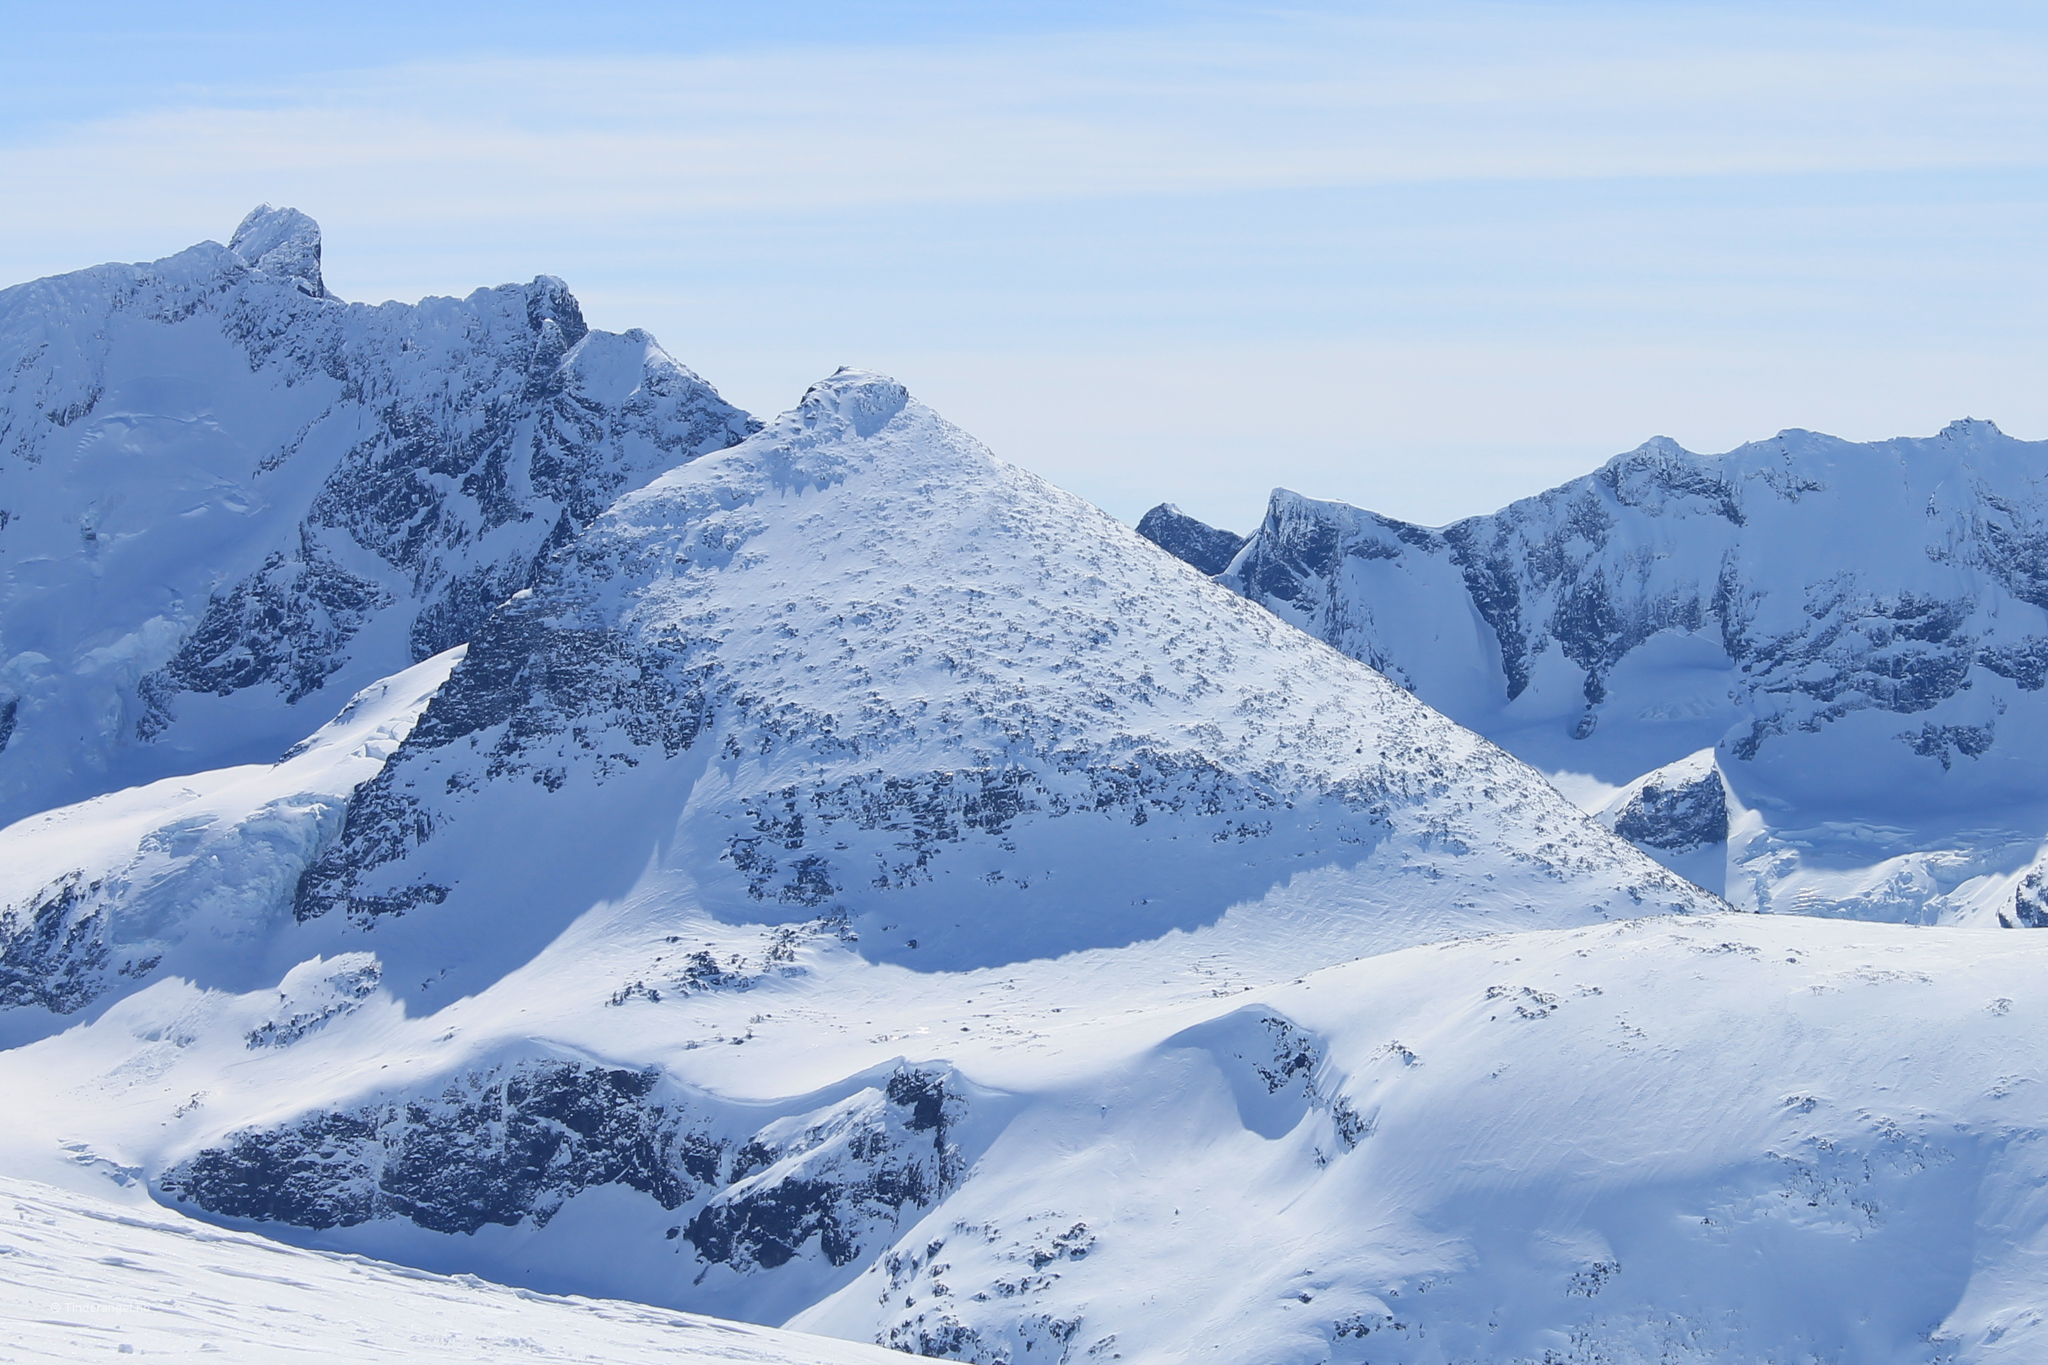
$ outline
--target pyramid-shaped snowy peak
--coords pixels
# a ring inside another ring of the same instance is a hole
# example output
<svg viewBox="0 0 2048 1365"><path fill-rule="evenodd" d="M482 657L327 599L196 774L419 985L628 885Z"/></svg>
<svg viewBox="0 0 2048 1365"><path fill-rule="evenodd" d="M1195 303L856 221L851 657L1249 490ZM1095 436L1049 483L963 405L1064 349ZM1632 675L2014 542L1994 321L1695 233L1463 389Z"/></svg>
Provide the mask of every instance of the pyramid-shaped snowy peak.
<svg viewBox="0 0 2048 1365"><path fill-rule="evenodd" d="M1133 942L1267 909L1284 918L1306 906L1330 946L1304 955L1343 957L1422 938L1702 907L1713 902L1588 823L1531 771L1354 662L1205 579L1093 507L998 459L882 375L841 370L747 442L680 467L620 500L489 621L395 759L355 796L343 836L300 883L299 919L375 930L378 952L425 954L407 966L471 977L520 962L596 901L634 896L695 906L730 921L844 920L867 956L924 969L966 968Z"/></svg>

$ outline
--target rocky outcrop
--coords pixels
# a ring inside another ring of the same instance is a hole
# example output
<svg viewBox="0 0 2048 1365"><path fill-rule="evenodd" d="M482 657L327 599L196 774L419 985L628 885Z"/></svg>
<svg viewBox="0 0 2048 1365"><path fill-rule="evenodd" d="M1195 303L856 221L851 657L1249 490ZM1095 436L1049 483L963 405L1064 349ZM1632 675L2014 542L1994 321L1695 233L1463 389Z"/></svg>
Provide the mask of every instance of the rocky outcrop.
<svg viewBox="0 0 2048 1365"><path fill-rule="evenodd" d="M1677 854L1728 841L1730 817L1724 781L1710 749L1646 774L1613 798L1598 816L1603 824L1639 847Z"/></svg>
<svg viewBox="0 0 2048 1365"><path fill-rule="evenodd" d="M1247 539L1230 531L1212 527L1185 513L1172 503L1163 503L1148 511L1136 525L1139 534L1204 573L1212 576L1224 572Z"/></svg>
<svg viewBox="0 0 2048 1365"><path fill-rule="evenodd" d="M656 1097L657 1074L562 1061L533 1061L466 1074L434 1093L304 1116L281 1128L243 1131L166 1171L159 1184L173 1198L219 1216L320 1230L397 1217L443 1233L471 1233L488 1224L545 1226L566 1200L594 1185L622 1184L673 1210L719 1176L725 1146L696 1127L683 1107Z"/></svg>
<svg viewBox="0 0 2048 1365"><path fill-rule="evenodd" d="M535 1058L465 1072L439 1087L346 1109L311 1112L280 1126L239 1131L170 1167L157 1183L170 1198L214 1216L316 1231L398 1219L441 1234L472 1234L489 1225L545 1227L578 1193L603 1186L624 1186L667 1213L701 1265L757 1277L801 1262L835 1270L868 1262L893 1243L904 1226L956 1187L966 1168L954 1131L966 1116L968 1099L949 1069L905 1067L830 1104L748 1128L746 1114L665 1080L658 1070Z"/></svg>

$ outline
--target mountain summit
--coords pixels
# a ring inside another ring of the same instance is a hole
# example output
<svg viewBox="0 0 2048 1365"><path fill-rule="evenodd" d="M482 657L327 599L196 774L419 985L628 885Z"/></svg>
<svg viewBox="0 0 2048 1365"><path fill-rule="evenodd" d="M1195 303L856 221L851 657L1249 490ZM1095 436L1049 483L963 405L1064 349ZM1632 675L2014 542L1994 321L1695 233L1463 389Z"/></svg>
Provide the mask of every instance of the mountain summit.
<svg viewBox="0 0 2048 1365"><path fill-rule="evenodd" d="M751 431L748 419L643 334L591 331L566 286L551 277L413 305L342 304L323 287L319 226L298 210L261 207L247 216L226 248L209 242L148 265L105 265L0 291L0 821L164 775L273 759L361 687L462 641L502 599L530 582L538 561L625 490Z"/></svg>
<svg viewBox="0 0 2048 1365"><path fill-rule="evenodd" d="M1208 582L1090 506L999 460L884 376L842 370L745 443L686 465L623 497L487 622L394 758L354 799L343 834L300 883L296 913L405 939L411 924L469 924L512 942L505 906L520 903L546 937L601 895L661 893L738 922L845 917L867 957L927 969L987 966L1189 931L1324 886L1341 889L1352 956L1370 942L1707 903L1595 833L1536 776L1364 669ZM1565 911L1549 888L1562 876L1578 888Z"/></svg>

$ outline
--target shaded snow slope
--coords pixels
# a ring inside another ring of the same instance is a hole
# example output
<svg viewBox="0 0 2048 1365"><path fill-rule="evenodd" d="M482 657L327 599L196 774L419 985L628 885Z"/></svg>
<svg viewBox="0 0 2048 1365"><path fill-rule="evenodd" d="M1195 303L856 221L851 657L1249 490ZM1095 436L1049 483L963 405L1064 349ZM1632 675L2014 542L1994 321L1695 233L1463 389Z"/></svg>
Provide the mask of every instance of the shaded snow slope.
<svg viewBox="0 0 2048 1365"><path fill-rule="evenodd" d="M166 779L27 818L0 830L0 1044L14 1043L64 1025L110 992L122 993L159 976L178 974L232 990L274 982L307 954L285 934L297 885L316 855L338 837L349 797L399 746L463 652L460 646L363 689L336 717L274 765L249 765Z"/></svg>
<svg viewBox="0 0 2048 1365"><path fill-rule="evenodd" d="M390 1264L292 1249L255 1236L226 1233L147 1203L120 1202L0 1176L0 1361L77 1361L122 1355L268 1365L286 1361L433 1362L504 1360L702 1365L850 1365L896 1359L870 1347L623 1303L543 1296L463 1277L445 1278Z"/></svg>
<svg viewBox="0 0 2048 1365"><path fill-rule="evenodd" d="M2048 777L2035 757L2048 739L2048 464L2048 443L2015 441L1985 421L1959 421L1933 437L1857 444L1798 430L1718 456L1694 455L1661 438L1611 461L1598 472L1490 515L1433 530L1283 492L1223 580L1546 771L1587 774L1614 786L1710 746L1736 798L1763 823L1724 870L1730 895L1747 908L1799 909L1811 878L1854 874L1895 889L1871 892L1867 913L1888 919L1993 919L2048 828Z"/></svg>
<svg viewBox="0 0 2048 1365"><path fill-rule="evenodd" d="M410 304L345 305L323 288L318 226L292 209L252 212L226 248L209 242L148 265L106 265L0 291L0 821L161 776L272 759L359 687L463 641L494 606L531 580L535 562L625 490L750 430L747 419L641 332L593 332L559 279Z"/></svg>

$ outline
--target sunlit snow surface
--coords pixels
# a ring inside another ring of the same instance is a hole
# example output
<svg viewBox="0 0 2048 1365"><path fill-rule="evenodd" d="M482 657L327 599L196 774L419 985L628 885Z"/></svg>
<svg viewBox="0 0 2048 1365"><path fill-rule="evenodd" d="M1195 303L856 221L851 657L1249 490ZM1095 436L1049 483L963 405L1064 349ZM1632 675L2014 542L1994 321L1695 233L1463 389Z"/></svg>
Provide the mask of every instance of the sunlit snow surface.
<svg viewBox="0 0 2048 1365"><path fill-rule="evenodd" d="M352 1257L293 1249L255 1236L226 1232L132 1199L125 1203L0 1176L0 1361L80 1361L125 1356L271 1365L275 1362L466 1362L501 1361L767 1365L862 1365L894 1358L870 1347L681 1314L630 1303L549 1296Z"/></svg>
<svg viewBox="0 0 2048 1365"><path fill-rule="evenodd" d="M911 1063L957 1068L963 1179L932 1206L868 1226L877 1244L837 1274L815 1259L741 1273L704 1263L666 1230L691 1218L615 1185L579 1194L548 1223L442 1236L396 1221L322 1233L251 1224L310 1243L564 1291L613 1293L992 1360L1024 1349L1135 1360L2038 1360L2048 1105L2038 1053L2048 949L2013 934L1726 915L1516 935L1403 950L1247 993L1143 992L1141 962L1054 965L938 979L841 960L745 992L608 1008L602 995L638 947L614 925L590 924L504 986L429 1018L405 1020L387 1003L284 1051L244 1048L240 1036L270 1003L158 986L95 1026L5 1056L7 1093L51 1096L8 1120L8 1165L70 1182L132 1162L147 1172L233 1120L261 1124L487 1054L532 1053L537 1020L557 1057L663 1060L682 1102L713 1123L748 1099L818 1087L795 1106L814 1113ZM89 1133L91 1141L49 1158L51 1135Z"/></svg>
<svg viewBox="0 0 2048 1365"><path fill-rule="evenodd" d="M1734 915L1605 829L1657 812L1673 848L1747 818L1704 757L1618 791L1597 823L1505 753L1042 481L1002 463L883 376L842 371L748 441L681 466L613 504L453 653L378 685L283 763L109 795L5 831L13 912L9 983L84 979L96 989L7 1011L18 1045L1 1054L0 1169L55 1186L153 1200L231 1230L539 1291L638 1300L608 1321L657 1333L672 1308L982 1362L1936 1361L2039 1358L2047 1109L2036 1058L2048 944L2018 933ZM118 1299L129 1268L102 1261L79 1282ZM498 1291L422 1280L464 1302L515 1305ZM99 899L42 896L74 876Z"/></svg>

